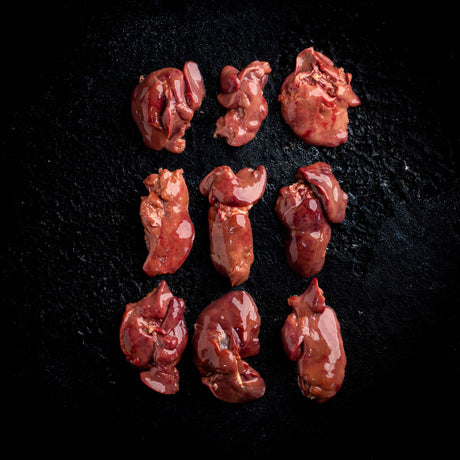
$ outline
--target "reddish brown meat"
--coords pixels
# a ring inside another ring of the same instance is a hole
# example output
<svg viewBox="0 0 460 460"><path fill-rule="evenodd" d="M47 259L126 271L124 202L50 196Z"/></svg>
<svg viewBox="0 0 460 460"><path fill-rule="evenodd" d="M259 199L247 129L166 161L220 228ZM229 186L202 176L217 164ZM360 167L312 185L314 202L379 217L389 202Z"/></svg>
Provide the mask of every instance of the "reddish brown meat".
<svg viewBox="0 0 460 460"><path fill-rule="evenodd" d="M294 311L287 317L281 331L283 346L288 357L292 360L297 362L298 376L298 384L303 394L308 398L315 399L319 402L324 402L333 397L341 387L344 379L346 361L346 357L340 330L340 326L335 313L330 307L326 306L323 291L319 288L317 279L315 277L305 292L300 296L293 296L288 299L288 303Z"/></svg>
<svg viewBox="0 0 460 460"><path fill-rule="evenodd" d="M264 193L267 177L265 168L261 165L255 170L248 168L242 169L235 175L229 166L221 166L210 172L201 182L199 188L201 194L208 197L210 205L208 213L209 232L211 259L217 271L221 274L229 277L232 287L241 284L248 279L251 265L254 259L252 230L248 212Z"/></svg>
<svg viewBox="0 0 460 460"><path fill-rule="evenodd" d="M320 272L324 264L326 251L331 235L331 228L329 223L341 223L345 217L345 211L348 199L348 195L342 191L328 164L322 162L318 162L308 166L299 168L297 175L298 182L280 189L276 205L276 212L280 220L289 230L285 243L287 262L291 269L300 275L308 278Z"/></svg>
<svg viewBox="0 0 460 460"><path fill-rule="evenodd" d="M144 272L149 276L155 276L160 274L175 273L186 259L192 247L195 234L194 227L188 212L189 196L182 169L171 172L160 168L158 174L152 174L145 179L144 183L149 191L149 195L141 198L140 215L144 228L146 245L149 252L143 267Z"/></svg>
<svg viewBox="0 0 460 460"><path fill-rule="evenodd" d="M180 153L184 150L186 142L183 138L185 132L190 126L190 122L194 114L200 107L205 94L204 84L200 72L196 63L189 61L184 64L183 71L173 68L166 68L152 72L147 77L141 76L138 84L132 93L131 104L132 115L143 137L144 142L147 147L158 151L164 149L174 153Z"/></svg>
<svg viewBox="0 0 460 460"><path fill-rule="evenodd" d="M227 113L217 120L214 137L220 136L225 138L228 144L232 146L240 146L246 144L254 138L268 113L268 106L262 93L271 70L268 62L253 61L241 71L231 66L226 66L221 70L220 81L221 92L217 97L220 104L227 109Z"/></svg>
<svg viewBox="0 0 460 460"><path fill-rule="evenodd" d="M260 347L258 336L260 325L260 319L257 308L251 296L246 291L232 291L210 304L200 313L194 326L193 346L194 352L194 361L202 377L202 381L217 398L232 403L242 403L262 397L265 391L265 383L261 376L242 359L258 354Z"/></svg>
<svg viewBox="0 0 460 460"><path fill-rule="evenodd" d="M280 103L283 117L295 133L308 144L335 147L347 141L348 135L347 127L349 123L347 109L359 105L360 101L353 91L350 84L352 77L351 73L345 73L342 68L336 68L330 59L310 47L302 51L297 57L295 70L284 81L278 99Z"/></svg>
<svg viewBox="0 0 460 460"><path fill-rule="evenodd" d="M289 230L285 243L286 256L289 267L295 272L304 277L310 277L320 272L323 266L325 259L326 250L330 240L331 232L330 226L324 215L320 202L313 193L309 185L302 182L298 182L280 189L276 207L276 212L281 221Z"/></svg>
<svg viewBox="0 0 460 460"><path fill-rule="evenodd" d="M181 299L173 296L165 281L161 281L155 289L139 302L128 304L122 320L119 336L121 347L128 361L133 365L141 369L140 376L141 380L148 386L159 393L170 394L176 393L179 388L179 373L176 367L187 344L188 335L184 320L185 302Z"/></svg>
<svg viewBox="0 0 460 460"><path fill-rule="evenodd" d="M345 217L346 208L348 201L348 196L341 188L337 180L333 174L330 165L323 162L317 162L308 166L299 168L296 178L300 181L308 182L315 195L321 202L329 222L334 223L341 223Z"/></svg>

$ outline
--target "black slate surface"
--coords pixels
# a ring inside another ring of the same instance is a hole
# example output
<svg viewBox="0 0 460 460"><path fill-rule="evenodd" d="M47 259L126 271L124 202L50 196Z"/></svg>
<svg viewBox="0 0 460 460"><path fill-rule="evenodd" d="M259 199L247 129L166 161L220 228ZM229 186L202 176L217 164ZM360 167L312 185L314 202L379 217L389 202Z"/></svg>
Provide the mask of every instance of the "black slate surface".
<svg viewBox="0 0 460 460"><path fill-rule="evenodd" d="M35 440L30 446L36 452L52 452L58 438L72 451L91 448L94 441L106 450L137 447L149 454L174 452L183 444L189 454L200 451L210 456L267 454L277 446L304 446L305 456L319 446L323 454L346 450L370 459L399 442L412 451L431 442L440 447L450 440L446 414L456 412L459 371L457 321L459 234L458 132L450 101L455 95L453 21L442 5L413 12L374 2L246 2L171 2L62 2L56 6L16 4L10 19L16 27L6 40L9 84L4 87L7 122L2 151L5 210L3 221L8 231L2 250L2 278L6 311L7 399L13 403L6 415L9 436ZM215 399L201 383L188 345L180 364L180 392L173 396L158 395L140 383L137 370L125 361L118 344L118 329L126 303L142 299L162 278L186 304L186 321L190 334L200 309L230 290L228 281L216 273L209 259L206 200L198 193L198 183L212 168L225 164L235 169L265 165L269 179L264 197L251 209L255 256L249 280L237 289L246 289L256 301L261 317L261 353L249 361L266 380L266 396L246 405L230 405ZM334 226L325 265L318 278L327 301L339 318L348 359L344 385L334 399L320 406L302 396L296 382L296 367L283 353L279 330L290 311L285 299L303 292L309 283L287 269L283 245L285 232L274 211L278 189L293 182L298 167L317 161L328 162L350 198L345 222ZM282 81L294 69L296 54L311 45L353 74L352 86L363 105L350 110L349 141L334 149L306 146L282 120L277 97ZM146 150L130 114L130 95L140 75L166 66L181 67L187 59L198 62L208 94L185 136L188 145L182 155ZM142 180L160 168L183 168L190 195L190 212L197 233L190 256L176 274L150 279L141 271L146 252L138 210L140 197L146 193ZM242 68L254 59L267 60L273 69L264 92L270 112L254 141L235 149L212 137L216 120L223 112L216 99L220 69L227 64Z"/></svg>

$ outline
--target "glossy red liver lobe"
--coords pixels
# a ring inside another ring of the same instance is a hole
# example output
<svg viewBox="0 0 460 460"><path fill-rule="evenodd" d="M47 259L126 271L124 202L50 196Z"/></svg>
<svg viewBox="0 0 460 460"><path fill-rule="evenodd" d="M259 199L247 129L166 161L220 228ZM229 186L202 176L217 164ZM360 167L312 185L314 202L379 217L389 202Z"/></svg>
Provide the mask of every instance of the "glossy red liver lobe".
<svg viewBox="0 0 460 460"><path fill-rule="evenodd" d="M189 196L182 169L171 172L160 168L158 174L152 174L145 179L144 183L149 191L149 195L141 198L140 215L144 228L145 238L148 254L143 266L144 272L149 276L155 276L160 274L175 273L185 261L191 250L195 235L195 230L188 211Z"/></svg>
<svg viewBox="0 0 460 460"><path fill-rule="evenodd" d="M190 122L194 114L200 107L205 94L203 79L196 63L189 61L184 64L183 72L175 68L166 68L155 71L145 77L141 76L138 84L132 93L131 102L132 115L142 135L144 142L147 147L158 151L164 149L174 153L181 153L185 148L186 143L183 137L186 131L190 126Z"/></svg>
<svg viewBox="0 0 460 460"><path fill-rule="evenodd" d="M281 104L283 118L297 135L308 144L335 147L347 141L348 137L347 127L349 122L347 108L360 105L360 101L353 91L350 84L352 77L351 73L345 73L343 69L335 67L332 61L321 53L311 47L302 51L297 57L295 70L284 80L278 100Z"/></svg>
<svg viewBox="0 0 460 460"><path fill-rule="evenodd" d="M302 182L298 182L280 189L276 207L276 212L281 221L289 230L285 243L286 256L289 267L295 272L304 277L310 277L321 271L325 260L326 250L330 240L331 232L330 226L324 215L320 202L313 193L309 185Z"/></svg>
<svg viewBox="0 0 460 460"><path fill-rule="evenodd" d="M267 176L265 168L261 166L254 170L250 168L244 168L236 174L226 165L216 168L203 178L199 186L200 193L208 198L210 204L208 214L211 259L217 271L221 274L229 277L232 287L241 284L248 279L254 258L252 229L248 214L253 205L260 199L265 190Z"/></svg>
<svg viewBox="0 0 460 460"><path fill-rule="evenodd" d="M348 196L341 188L337 180L333 174L329 164L322 162L317 162L308 166L299 168L296 178L300 181L308 182L316 197L320 200L328 220L332 223L341 223L345 217L346 208L348 201Z"/></svg>
<svg viewBox="0 0 460 460"><path fill-rule="evenodd" d="M246 291L232 291L208 305L199 315L194 326L193 344L194 356L194 361L202 377L202 381L218 399L232 403L242 403L262 397L265 391L265 383L260 374L246 363L243 359L258 354L260 347L258 336L260 325L260 319L257 308L251 296Z"/></svg>
<svg viewBox="0 0 460 460"><path fill-rule="evenodd" d="M268 62L254 61L240 71L232 66L226 66L221 70L220 81L221 92L217 97L219 102L228 112L217 120L214 137L220 136L225 138L228 144L234 146L240 146L246 144L254 138L268 113L268 106L263 94L263 90L266 84L271 68Z"/></svg>
<svg viewBox="0 0 460 460"><path fill-rule="evenodd" d="M186 346L188 337L184 319L185 304L183 300L173 296L165 281L161 281L155 289L139 302L128 304L121 323L119 337L122 350L129 362L141 370L140 375L141 380L148 386L159 393L170 394L176 393L179 388L179 373L176 367Z"/></svg>
<svg viewBox="0 0 460 460"><path fill-rule="evenodd" d="M346 362L346 357L340 330L340 326L335 313L330 307L326 306L323 291L319 288L317 279L315 277L305 292L299 296L293 296L288 299L288 304L292 307L293 311L287 318L281 330L282 340L285 352L290 359L297 362L298 376L298 384L303 394L308 398L315 399L319 402L324 402L333 397L341 387L344 379Z"/></svg>
<svg viewBox="0 0 460 460"><path fill-rule="evenodd" d="M276 212L280 220L289 230L285 243L287 263L293 271L304 277L310 277L320 272L324 264L327 247L330 241L331 229L329 222L338 223L343 222L348 199L348 195L342 191L328 164L322 162L318 162L299 169L296 175L298 182L280 189L276 205Z"/></svg>

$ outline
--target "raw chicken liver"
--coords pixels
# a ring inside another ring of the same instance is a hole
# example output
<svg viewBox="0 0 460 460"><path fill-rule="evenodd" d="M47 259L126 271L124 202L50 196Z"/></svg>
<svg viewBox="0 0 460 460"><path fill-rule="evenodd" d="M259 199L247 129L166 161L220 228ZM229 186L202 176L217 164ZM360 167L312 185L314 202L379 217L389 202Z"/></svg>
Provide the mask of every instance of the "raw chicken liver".
<svg viewBox="0 0 460 460"><path fill-rule="evenodd" d="M289 230L285 243L286 256L288 264L293 271L304 277L310 277L320 272L325 260L326 250L330 240L331 232L330 223L339 223L343 221L348 200L348 195L342 191L328 164L321 162L317 162L311 165L299 168L296 177L298 181L289 186L280 189L276 205L276 212L280 220Z"/></svg>
<svg viewBox="0 0 460 460"><path fill-rule="evenodd" d="M243 168L236 174L227 166L219 166L204 177L199 186L200 193L208 198L209 204L208 219L211 259L217 271L221 274L229 277L232 287L241 284L248 279L251 266L254 260L252 228L248 215L249 210L261 197L265 190L267 175L264 166L259 166L254 170L250 168Z"/></svg>
<svg viewBox="0 0 460 460"><path fill-rule="evenodd" d="M186 143L183 137L186 131L190 126L190 122L194 114L200 107L205 94L203 79L196 63L189 61L184 64L183 72L175 68L166 68L155 71L145 77L141 76L138 84L132 93L131 102L132 115L142 135L145 144L148 148L158 151L165 149L173 153L181 153L185 148Z"/></svg>
<svg viewBox="0 0 460 460"><path fill-rule="evenodd" d="M140 215L144 228L145 238L148 254L143 266L144 272L149 276L155 276L160 274L175 273L185 261L191 250L195 235L194 226L190 218L188 210L189 196L182 169L171 172L169 170L160 168L158 174L152 174L145 179L144 183L149 191L148 196L141 197Z"/></svg>
<svg viewBox="0 0 460 460"><path fill-rule="evenodd" d="M283 84L278 99L281 104L282 116L298 137L308 144L329 147L335 147L347 141L348 137L347 127L349 122L347 108L360 105L360 101L353 91L350 84L352 77L351 73L345 73L343 69L335 67L332 61L321 53L311 47L304 50L297 56L295 71L288 75Z"/></svg>
<svg viewBox="0 0 460 460"><path fill-rule="evenodd" d="M281 331L283 346L288 357L292 360L297 362L298 376L298 384L303 394L308 398L315 399L319 402L324 402L333 397L341 387L344 379L346 362L346 358L339 323L333 309L325 305L325 300L322 289L318 287L318 282L315 277L310 285L302 295L288 298L288 303L294 311L287 317Z"/></svg>
<svg viewBox="0 0 460 460"><path fill-rule="evenodd" d="M225 138L228 144L232 146L241 146L246 144L254 138L268 114L268 106L263 94L263 90L266 84L271 68L268 62L254 61L240 71L232 66L226 66L221 70L220 81L221 92L217 97L220 104L227 109L227 113L217 120L214 137L220 136Z"/></svg>
<svg viewBox="0 0 460 460"><path fill-rule="evenodd" d="M195 323L193 339L194 361L201 375L201 380L217 398L230 403L243 403L262 397L265 391L265 383L260 374L241 359L259 354L260 345L258 337L260 325L260 317L255 303L251 296L245 291L232 291L206 306L199 315Z"/></svg>
<svg viewBox="0 0 460 460"><path fill-rule="evenodd" d="M156 288L140 301L136 303L129 303L124 314L120 328L119 336L121 348L129 362L141 370L140 377L143 383L157 392L165 394L175 394L179 388L179 373L176 366L180 360L187 343L188 335L184 320L185 304L183 300L173 296L167 285L166 281L160 281Z"/></svg>

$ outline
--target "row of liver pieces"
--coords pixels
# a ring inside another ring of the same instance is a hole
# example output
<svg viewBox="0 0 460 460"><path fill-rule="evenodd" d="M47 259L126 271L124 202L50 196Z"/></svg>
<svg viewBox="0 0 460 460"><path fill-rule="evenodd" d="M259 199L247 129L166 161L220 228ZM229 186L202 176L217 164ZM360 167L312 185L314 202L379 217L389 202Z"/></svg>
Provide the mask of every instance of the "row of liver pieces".
<svg viewBox="0 0 460 460"><path fill-rule="evenodd" d="M285 245L287 261L292 270L304 277L311 277L320 272L325 260L326 249L331 235L331 223L339 223L344 220L348 197L342 190L329 165L321 161L298 169L297 182L281 188L276 204L276 213L281 221L288 229ZM254 260L252 230L248 212L261 198L265 190L267 179L267 173L264 167L242 169L235 174L228 165L216 168L204 177L199 186L200 193L209 199L208 221L211 259L216 270L221 274L228 277L232 286L240 285L248 279L251 266ZM150 194L141 198L140 212L148 254L143 266L145 273L150 276L175 273L185 261L191 250L195 235L194 227L188 211L189 196L182 169L171 172L161 168L158 174L150 174L144 182Z"/></svg>
<svg viewBox="0 0 460 460"><path fill-rule="evenodd" d="M284 79L278 99L284 120L300 138L308 144L335 147L347 141L348 108L359 105L360 101L351 88L352 75L335 66L330 59L311 47L304 50L297 56L295 70ZM183 138L196 111L201 107L205 94L204 82L196 62L187 61L182 70L174 68L163 68L140 78L131 96L131 112L147 147L158 151L164 149L174 153L182 153L186 144ZM229 64L223 68L220 75L220 92L216 98L228 112L217 120L214 137L223 137L229 145L237 147L247 144L255 137L268 113L268 107L263 91L272 70L268 62L255 60L240 71Z"/></svg>
<svg viewBox="0 0 460 460"><path fill-rule="evenodd" d="M260 349L259 334L261 319L253 298L245 291L230 291L204 308L195 321L192 344L193 348L193 360L200 374L202 382L218 399L231 403L244 403L260 398L265 394L265 382L259 373L243 359L258 355ZM165 281L160 281L157 287L139 302L128 304L121 323L119 335L121 348L128 362L139 369L142 382L152 389L163 394L175 394L179 389L179 372L177 366L187 345L188 335L184 319L185 305L184 300L173 296ZM323 403L333 397L342 386L346 363L346 358L338 320L333 310L325 304L323 293L315 277L302 295L289 297L288 304L294 309L288 316L281 330L281 336L284 349L289 359L297 362L298 385L305 396Z"/></svg>

